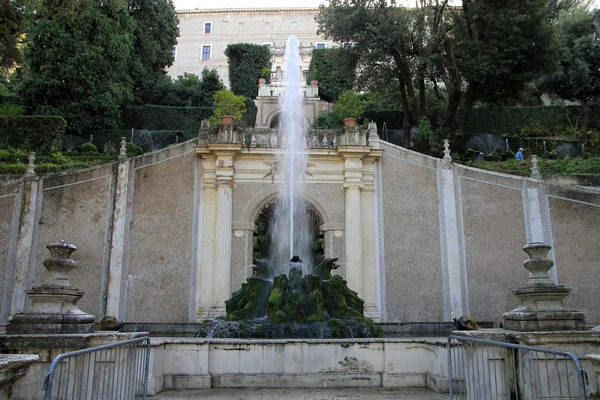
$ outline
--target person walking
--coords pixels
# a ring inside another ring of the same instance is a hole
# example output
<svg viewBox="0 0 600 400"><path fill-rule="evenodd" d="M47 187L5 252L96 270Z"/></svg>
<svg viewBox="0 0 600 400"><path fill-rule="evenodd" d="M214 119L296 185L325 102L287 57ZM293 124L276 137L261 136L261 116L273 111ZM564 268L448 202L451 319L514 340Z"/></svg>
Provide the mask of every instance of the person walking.
<svg viewBox="0 0 600 400"><path fill-rule="evenodd" d="M523 148L519 148L518 152L516 154L516 160L522 161L524 158L523 152Z"/></svg>

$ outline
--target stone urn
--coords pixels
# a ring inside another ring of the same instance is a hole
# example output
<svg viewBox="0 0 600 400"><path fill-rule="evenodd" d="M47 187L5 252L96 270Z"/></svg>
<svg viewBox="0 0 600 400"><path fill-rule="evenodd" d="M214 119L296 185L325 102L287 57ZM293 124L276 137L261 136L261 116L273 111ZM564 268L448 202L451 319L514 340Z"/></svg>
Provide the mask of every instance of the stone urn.
<svg viewBox="0 0 600 400"><path fill-rule="evenodd" d="M76 266L76 262L70 258L72 253L77 249L75 245L62 241L58 243L52 243L47 246L47 248L50 252L51 257L43 261L44 267L49 271L50 275L41 286L44 287L72 287L67 274Z"/></svg>
<svg viewBox="0 0 600 400"><path fill-rule="evenodd" d="M551 247L547 244L539 242L531 242L522 248L530 257L523 262L523 266L530 272L530 278L526 285L513 291L519 302L519 306L513 310L503 314L503 326L505 330L524 331L549 331L586 330L585 315L581 312L567 308L564 302L571 290L562 285L556 285L549 276L549 271L555 263L546 256Z"/></svg>
<svg viewBox="0 0 600 400"><path fill-rule="evenodd" d="M47 247L50 252L51 257L43 261L43 265L49 272L49 276L41 285L26 291L27 296L31 299L32 305L28 311L11 316L7 329L7 333L42 333L51 334L74 333L88 333L94 330L95 317L80 310L76 304L84 293L72 287L67 274L76 267L76 262L70 258L72 253L76 250L76 245L62 241L57 243L51 243Z"/></svg>
<svg viewBox="0 0 600 400"><path fill-rule="evenodd" d="M545 243L537 242L532 242L523 247L523 250L528 254L529 258L523 262L523 266L531 273L530 278L527 285L537 285L541 284L554 286L554 283L549 276L549 270L553 267L554 263L551 259L545 258L551 247Z"/></svg>

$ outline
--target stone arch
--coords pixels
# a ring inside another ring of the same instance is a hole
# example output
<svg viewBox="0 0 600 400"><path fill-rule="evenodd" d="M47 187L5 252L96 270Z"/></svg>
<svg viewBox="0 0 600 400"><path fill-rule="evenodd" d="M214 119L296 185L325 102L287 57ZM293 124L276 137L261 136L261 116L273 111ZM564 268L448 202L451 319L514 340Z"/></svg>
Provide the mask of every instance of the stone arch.
<svg viewBox="0 0 600 400"><path fill-rule="evenodd" d="M274 201L279 196L279 185L270 185L256 192L246 204L243 209L239 220L234 222L234 226L253 226L260 211L268 204ZM309 186L305 186L304 190L297 192L298 196L312 205L317 211L321 215L324 226L339 226L342 222L338 213L333 206L325 196L317 190Z"/></svg>
<svg viewBox="0 0 600 400"><path fill-rule="evenodd" d="M268 115L266 119L265 125L269 128L276 129L274 128L279 128L279 124L281 112L281 108L277 108ZM306 112L306 110L303 110L303 114L305 118L306 122L306 126L311 126L310 118L309 117Z"/></svg>

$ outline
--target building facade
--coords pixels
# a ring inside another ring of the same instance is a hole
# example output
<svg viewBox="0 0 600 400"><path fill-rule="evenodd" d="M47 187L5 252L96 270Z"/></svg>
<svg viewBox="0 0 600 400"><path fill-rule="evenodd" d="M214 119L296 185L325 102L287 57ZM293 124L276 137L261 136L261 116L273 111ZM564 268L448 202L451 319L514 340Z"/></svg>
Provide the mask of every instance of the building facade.
<svg viewBox="0 0 600 400"><path fill-rule="evenodd" d="M175 61L168 71L169 76L175 77L186 72L200 75L205 67L217 70L224 83L228 86L228 63L224 51L229 44L238 43L249 43L267 46L272 50L272 68L274 72L277 66L282 66L285 44L289 36L295 35L299 41L303 72L307 72L313 48L328 48L333 44L317 34L317 26L315 18L319 12L318 8L263 8L257 9L239 9L219 9L205 10L199 9L178 11L180 35L175 50Z"/></svg>

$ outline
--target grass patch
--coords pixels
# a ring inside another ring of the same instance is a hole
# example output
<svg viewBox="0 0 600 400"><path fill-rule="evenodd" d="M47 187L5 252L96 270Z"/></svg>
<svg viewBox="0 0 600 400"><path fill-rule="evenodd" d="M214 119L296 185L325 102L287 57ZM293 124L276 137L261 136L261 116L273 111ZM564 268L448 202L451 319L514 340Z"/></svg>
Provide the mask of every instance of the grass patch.
<svg viewBox="0 0 600 400"><path fill-rule="evenodd" d="M600 157L595 157L585 158L577 157L575 158L565 158L553 160L547 159L540 159L538 165L543 176L558 175L577 175L600 176ZM487 170L522 176L531 176L531 159L521 161L514 160L498 161L474 161L464 162L463 164Z"/></svg>

